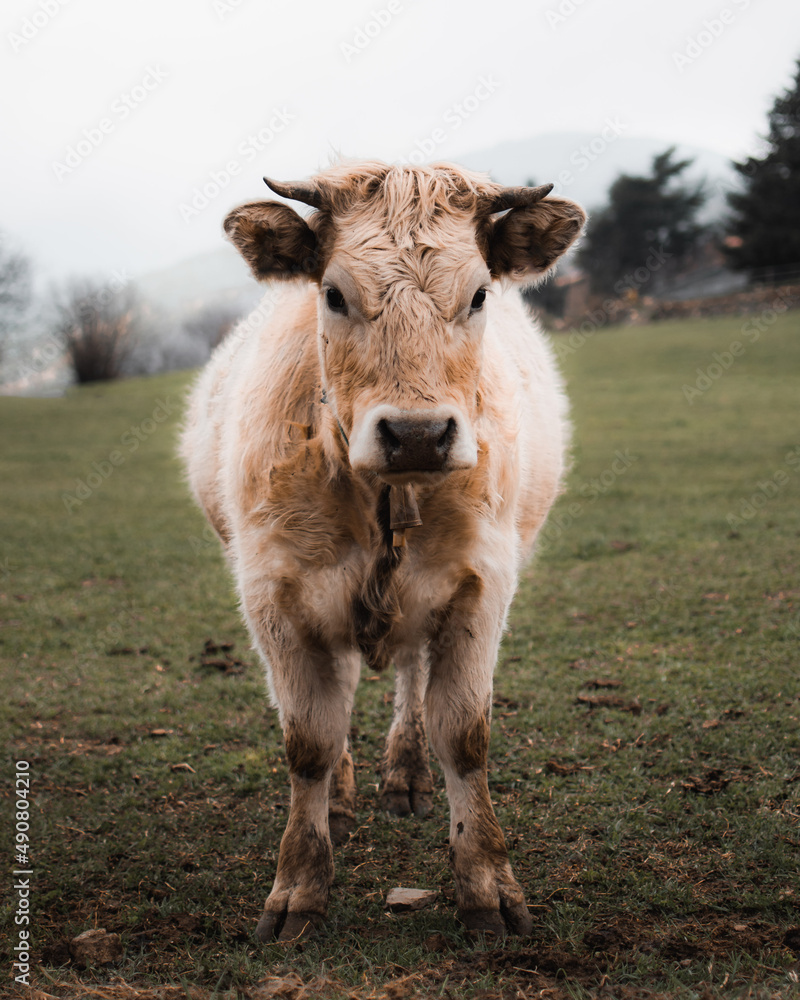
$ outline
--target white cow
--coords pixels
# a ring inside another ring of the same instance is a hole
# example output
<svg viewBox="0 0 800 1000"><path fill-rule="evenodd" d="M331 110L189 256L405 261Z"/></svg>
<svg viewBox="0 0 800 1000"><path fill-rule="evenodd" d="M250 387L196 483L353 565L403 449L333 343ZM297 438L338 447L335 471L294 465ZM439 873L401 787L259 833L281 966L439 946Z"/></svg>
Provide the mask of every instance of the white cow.
<svg viewBox="0 0 800 1000"><path fill-rule="evenodd" d="M215 353L194 389L182 448L194 493L226 549L254 644L263 658L282 724L291 779L291 807L275 881L256 932L262 938L293 939L323 922L333 875L331 833L340 840L353 825L356 792L348 743L349 719L363 656L374 670L393 660L396 670L395 711L382 768L382 802L390 812L426 814L433 801L425 731L444 771L450 808L450 851L460 918L469 929L527 934L531 925L524 895L512 872L488 791L487 767L493 668L518 573L559 490L567 439L566 402L550 350L513 286L545 275L580 233L586 216L574 202L547 196L551 188L505 188L454 166L402 167L372 162L335 166L305 183L268 185L277 193L315 207L305 219L281 202L246 203L226 217L225 230L259 279L291 279L291 283L260 329L233 332Z"/></svg>

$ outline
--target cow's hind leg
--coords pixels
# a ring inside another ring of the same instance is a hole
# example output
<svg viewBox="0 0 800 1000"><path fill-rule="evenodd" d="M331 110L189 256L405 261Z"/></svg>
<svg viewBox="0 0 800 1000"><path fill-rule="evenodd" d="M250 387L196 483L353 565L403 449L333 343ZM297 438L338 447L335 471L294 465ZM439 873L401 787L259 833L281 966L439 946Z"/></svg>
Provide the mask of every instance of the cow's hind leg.
<svg viewBox="0 0 800 1000"><path fill-rule="evenodd" d="M404 648L395 657L396 678L395 683L394 714L381 767L381 806L394 815L414 814L421 817L427 815L432 807L433 787L423 717L423 699L427 676L427 667L421 650Z"/></svg>
<svg viewBox="0 0 800 1000"><path fill-rule="evenodd" d="M333 771L329 797L329 823L331 839L334 844L343 844L355 827L355 811L357 794L353 761L348 742L346 742L344 749Z"/></svg>
<svg viewBox="0 0 800 1000"><path fill-rule="evenodd" d="M280 656L271 658L271 681L280 711L291 781L291 802L288 823L281 842L276 877L256 931L259 939L288 941L308 935L324 922L334 872L329 823L329 799L333 773L345 746L360 661L357 656L334 657L317 649L296 647L290 650L284 643Z"/></svg>

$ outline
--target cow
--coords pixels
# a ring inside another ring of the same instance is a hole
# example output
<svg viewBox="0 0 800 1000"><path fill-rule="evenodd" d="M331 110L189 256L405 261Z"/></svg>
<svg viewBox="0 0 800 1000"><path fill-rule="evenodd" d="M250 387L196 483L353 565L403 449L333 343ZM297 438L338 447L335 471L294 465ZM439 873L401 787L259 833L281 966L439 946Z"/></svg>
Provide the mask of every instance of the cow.
<svg viewBox="0 0 800 1000"><path fill-rule="evenodd" d="M428 739L443 770L450 812L449 849L459 919L472 932L529 934L533 924L489 796L487 770L494 665L519 572L560 489L569 434L568 406L551 350L520 297L519 286L540 280L580 235L586 216L577 203L549 195L553 186L505 187L452 164L406 166L340 162L307 181L284 183L264 178L273 193L313 208L304 217L282 200L252 201L229 212L223 228L258 280L270 282L260 322L235 329L217 349L191 392L181 447L191 489L226 551L254 647L262 657L282 728L291 789L290 813L280 846L276 877L256 930L258 939L291 941L323 927L334 873L332 841L345 841L355 824L356 788L348 739L351 709L363 661L374 671L394 662L394 713L381 766L381 804L390 814L426 816L434 802Z"/></svg>

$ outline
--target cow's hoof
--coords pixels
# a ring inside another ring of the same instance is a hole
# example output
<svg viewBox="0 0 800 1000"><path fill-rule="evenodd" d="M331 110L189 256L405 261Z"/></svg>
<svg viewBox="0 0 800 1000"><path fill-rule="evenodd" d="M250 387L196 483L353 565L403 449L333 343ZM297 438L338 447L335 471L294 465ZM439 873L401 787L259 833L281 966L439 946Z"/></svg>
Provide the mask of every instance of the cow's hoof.
<svg viewBox="0 0 800 1000"><path fill-rule="evenodd" d="M422 818L428 815L433 810L433 797L432 792L418 791L412 788L411 797L411 801L413 812L417 817Z"/></svg>
<svg viewBox="0 0 800 1000"><path fill-rule="evenodd" d="M268 943L274 940L284 943L299 941L315 936L324 926L324 917L320 914L301 911L289 912L275 912L265 911L262 915L256 928L256 936L262 943Z"/></svg>
<svg viewBox="0 0 800 1000"><path fill-rule="evenodd" d="M315 936L324 928L324 917L319 914L300 911L298 912L291 912L287 915L285 923L278 936L280 942L290 942L302 940Z"/></svg>
<svg viewBox="0 0 800 1000"><path fill-rule="evenodd" d="M381 793L380 799L382 809L394 816L406 816L411 814L412 810L409 791L386 791Z"/></svg>
<svg viewBox="0 0 800 1000"><path fill-rule="evenodd" d="M423 790L412 789L392 790L386 790L381 793L381 805L384 810L395 816L407 816L413 814L420 818L427 816L433 808L433 797L431 791Z"/></svg>
<svg viewBox="0 0 800 1000"><path fill-rule="evenodd" d="M509 934L524 936L530 935L532 928L532 920L525 904L516 904L509 906L504 906L499 910L481 910L459 911L459 918L469 933L476 933L489 934L498 937L503 937Z"/></svg>
<svg viewBox="0 0 800 1000"><path fill-rule="evenodd" d="M356 821L354 816L339 813L334 815L329 815L329 826L331 839L334 845L340 845L347 842L351 833L356 829Z"/></svg>
<svg viewBox="0 0 800 1000"><path fill-rule="evenodd" d="M459 912L459 918L466 929L471 934L488 934L498 937L505 937L507 929L499 910L472 910L474 911Z"/></svg>

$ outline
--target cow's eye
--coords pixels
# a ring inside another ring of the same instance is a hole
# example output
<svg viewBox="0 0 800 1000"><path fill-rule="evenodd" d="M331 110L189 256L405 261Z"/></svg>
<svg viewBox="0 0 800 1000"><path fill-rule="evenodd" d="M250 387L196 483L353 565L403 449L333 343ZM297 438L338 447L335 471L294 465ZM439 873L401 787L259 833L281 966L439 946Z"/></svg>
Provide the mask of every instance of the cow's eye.
<svg viewBox="0 0 800 1000"><path fill-rule="evenodd" d="M474 313L482 309L486 298L486 289L481 288L474 294L470 307L470 311Z"/></svg>
<svg viewBox="0 0 800 1000"><path fill-rule="evenodd" d="M326 301L327 305L332 312L343 315L347 315L347 307L343 294L336 288L331 286L326 289Z"/></svg>

